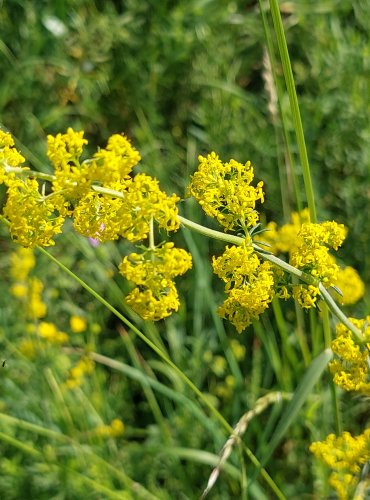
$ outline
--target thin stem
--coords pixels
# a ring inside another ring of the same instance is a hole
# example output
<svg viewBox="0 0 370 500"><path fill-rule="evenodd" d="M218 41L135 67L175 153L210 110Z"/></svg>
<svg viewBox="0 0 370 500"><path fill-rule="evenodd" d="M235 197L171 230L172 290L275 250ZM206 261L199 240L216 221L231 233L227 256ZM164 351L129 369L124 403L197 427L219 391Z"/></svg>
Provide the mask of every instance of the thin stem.
<svg viewBox="0 0 370 500"><path fill-rule="evenodd" d="M346 316L341 310L331 296L328 290L320 282L319 289L322 297L325 301L331 311L339 320L341 322L355 335L358 342L362 344L364 340L361 330L356 327Z"/></svg>
<svg viewBox="0 0 370 500"><path fill-rule="evenodd" d="M154 228L153 217L151 217L149 225L149 246L150 250L154 250L155 249L154 232Z"/></svg>
<svg viewBox="0 0 370 500"><path fill-rule="evenodd" d="M311 221L316 223L316 211L313 187L312 186L310 170L302 123L298 102L290 59L279 7L278 0L269 0L270 7L276 34L278 46L282 64L283 71L288 93L294 126L302 169L308 206L309 208Z"/></svg>

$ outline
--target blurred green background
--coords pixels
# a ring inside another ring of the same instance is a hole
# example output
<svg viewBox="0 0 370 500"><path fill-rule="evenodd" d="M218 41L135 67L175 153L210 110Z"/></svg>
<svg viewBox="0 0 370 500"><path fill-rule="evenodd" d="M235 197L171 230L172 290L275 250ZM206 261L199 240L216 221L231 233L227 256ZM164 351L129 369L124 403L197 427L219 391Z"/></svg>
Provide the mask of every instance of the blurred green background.
<svg viewBox="0 0 370 500"><path fill-rule="evenodd" d="M114 133L125 132L142 155L141 170L160 179L162 187L183 197L199 153L215 150L223 160L252 161L257 179L265 182L266 200L262 214L264 221L288 222L290 211L296 209L291 187L277 165L285 160L281 130L269 111L268 72L264 63L265 39L257 2L216 0L142 1L38 1L4 0L0 8L0 120L34 168L47 171L46 136L71 128L85 130L91 153ZM193 397L167 366L156 358L147 347L124 332L114 319L43 257L38 255L36 273L43 278L49 319L67 331L69 315L78 313L87 316L91 330L97 323L102 333L98 337L90 331L72 347L100 352L124 364L124 373L99 365L81 389L64 396L58 390L69 366L70 354L50 345L31 360L19 350L27 323L19 313L19 304L8 294L11 246L5 228L1 228L0 253L0 325L2 356L8 360L5 370L1 370L1 412L64 434L71 440L65 442L1 418L0 498L131 498L132 484L123 477L126 473L159 498L198 498L218 457L203 456L203 449L216 454L226 441L223 433L207 413L199 412ZM369 1L326 0L318 3L304 0L281 3L310 159L319 220L335 220L349 227L348 239L339 254L344 264L356 267L368 287L370 276L370 230L368 218L370 201L370 50L368 21ZM208 257L223 246L184 231L175 238L193 253L194 268L178 287L185 300L179 313L165 322L149 326L132 317L148 336L158 341L182 370L213 400L232 425L266 392L278 388L293 390L305 370L301 359L287 364L284 352L279 359L270 354L281 348L273 333L276 321L267 316L253 338L248 332L238 336L214 314L222 295L222 286L212 276ZM313 397L288 440L280 447L269 470L289 499L313 492L313 484L326 476L305 461L308 439L320 439L322 430L330 431L330 391L323 382L320 405ZM122 278L111 279L120 258L131 248L124 242L105 245L93 250L86 240L66 231L52 251L114 304L122 309L122 294L129 288ZM274 410L252 422L246 443L256 454L267 446L280 411ZM213 490L212 498L240 498L239 457L235 452L229 461L234 468L223 475ZM91 438L89 429L99 421L109 422L118 416L125 422L125 436L101 442ZM207 219L190 199L181 203L182 213L201 223ZM294 334L295 312L287 311L288 334L293 348L298 350ZM366 409L360 404L345 416L361 425ZM253 498L272 498L254 482L250 490ZM19 444L34 446L43 456L30 453ZM154 389L140 373L160 384ZM142 491L132 498L153 498ZM294 144L293 127L288 122L290 138ZM297 156L293 156L295 167L300 173ZM288 98L281 105L288 110Z"/></svg>

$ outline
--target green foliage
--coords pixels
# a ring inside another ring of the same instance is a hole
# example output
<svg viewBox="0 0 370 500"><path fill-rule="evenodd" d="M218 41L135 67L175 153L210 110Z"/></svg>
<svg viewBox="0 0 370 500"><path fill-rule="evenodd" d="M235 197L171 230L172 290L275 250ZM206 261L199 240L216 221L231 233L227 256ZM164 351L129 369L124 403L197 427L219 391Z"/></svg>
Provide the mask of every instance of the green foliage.
<svg viewBox="0 0 370 500"><path fill-rule="evenodd" d="M157 2L69 0L50 2L8 0L0 9L0 108L2 124L17 137L21 149L35 168L46 171L45 136L72 128L85 130L91 146L102 145L110 134L121 131L128 134L143 157L140 169L159 178L168 191L183 195L198 154L216 150L221 157L253 162L258 179L265 180L267 196L267 219L283 222L284 190L279 181L278 161L282 148L281 132L269 115L263 63L265 38L256 2L198 0ZM122 498L153 498L199 498L228 435L173 370L68 277L39 254L34 275L43 280L49 319L65 332L69 327L69 316L78 313L88 318L89 328L84 334L75 334L67 347L43 344L35 357L27 358L20 345L29 335L20 304L10 293L9 256L13 250L4 227L0 226L0 347L5 366L0 368L0 495L6 499ZM67 230L52 253L135 323L155 344L161 348L233 425L265 394L274 390L295 391L310 361L303 357L299 334L305 335L311 352L323 350L321 325L315 319L289 309L278 310L240 336L214 313L222 298L222 286L212 274L208 255L220 253L223 246L186 230L174 237L191 250L195 267L179 286L182 299L181 311L163 323L145 324L121 302L129 285L115 273L118 262L131 248L124 242L96 247ZM320 220L335 219L349 227L349 241L341 254L346 265L355 266L365 280L370 278L370 233L364 227L369 204L369 35L365 2L329 0L316 5L304 0L284 4L286 32L298 93ZM334 430L335 415L327 382L318 383L310 397L302 388L289 408L299 410L299 418L277 438L273 437L284 407L278 404L252 421L242 441L260 458L266 456L272 437L277 447L266 468L288 499L318 491L323 498L325 473L306 458L308 443ZM251 463L234 451L212 492L214 499L241 498L247 489L252 498L271 498L272 492ZM95 353L95 370L77 390L61 390L71 368L85 352ZM93 429L118 417L126 428L122 436L105 438L93 436ZM357 405L355 413L343 409L343 420L357 433L366 419L367 405ZM204 217L189 200L181 204L184 214L200 221ZM296 208L290 195L284 200L290 209ZM304 393L303 408L298 408L297 398Z"/></svg>

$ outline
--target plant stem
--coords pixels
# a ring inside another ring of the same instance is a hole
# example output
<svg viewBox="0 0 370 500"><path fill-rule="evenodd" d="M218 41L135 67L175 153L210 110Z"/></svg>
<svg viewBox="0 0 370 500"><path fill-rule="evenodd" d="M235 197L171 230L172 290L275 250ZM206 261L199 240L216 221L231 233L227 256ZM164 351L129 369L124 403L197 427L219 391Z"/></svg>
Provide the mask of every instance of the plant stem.
<svg viewBox="0 0 370 500"><path fill-rule="evenodd" d="M311 222L316 222L316 210L308 158L300 112L289 54L280 12L278 0L269 0L270 7L274 25L279 50L282 64L283 71L288 93L294 126L302 169L308 206L309 207Z"/></svg>

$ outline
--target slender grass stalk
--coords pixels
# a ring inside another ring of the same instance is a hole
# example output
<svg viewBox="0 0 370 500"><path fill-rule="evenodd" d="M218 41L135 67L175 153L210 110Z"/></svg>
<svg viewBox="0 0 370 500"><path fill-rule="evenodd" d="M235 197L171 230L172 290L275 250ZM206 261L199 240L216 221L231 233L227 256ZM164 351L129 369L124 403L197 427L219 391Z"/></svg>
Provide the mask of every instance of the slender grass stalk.
<svg viewBox="0 0 370 500"><path fill-rule="evenodd" d="M269 0L270 7L276 35L277 42L281 59L283 71L290 103L294 128L296 136L299 154L301 163L308 206L309 207L311 222L316 222L316 211L314 193L311 180L311 176L301 117L298 102L293 75L289 54L280 12L278 0Z"/></svg>
<svg viewBox="0 0 370 500"><path fill-rule="evenodd" d="M283 351L292 366L297 365L298 361L297 357L294 350L289 342L288 331L286 325L281 308L279 300L275 299L272 302L272 306L274 313L278 330L282 341Z"/></svg>
<svg viewBox="0 0 370 500"><path fill-rule="evenodd" d="M281 121L281 125L284 141L286 161L286 176L288 180L288 186L291 182L293 185L296 207L298 211L302 211L302 204L299 187L299 182L297 172L294 166L293 155L291 152L293 150L288 130L288 120L286 115L283 111L282 105L283 99L283 90L276 71L277 66L276 62L271 30L263 6L262 0L259 0L260 13L264 30L266 45L273 82L270 83L275 86L277 97L277 105L279 112L279 117ZM285 182L280 182L280 186L282 193L282 203L284 211L284 215L287 219L290 214L290 209L289 204L286 203ZM273 122L277 138L276 142L279 144L278 137L278 125L275 118ZM287 188L288 194L288 202L290 198L290 190ZM283 168L280 165L279 171ZM280 173L280 177L282 177L282 173Z"/></svg>
<svg viewBox="0 0 370 500"><path fill-rule="evenodd" d="M216 482L223 464L225 464L234 446L239 442L241 437L244 435L251 420L264 411L269 405L280 402L284 399L290 399L291 396L280 392L274 392L266 395L257 400L252 410L249 411L243 415L234 428L233 433L226 442L221 451L220 454L219 462L210 475L207 485L202 495L201 499L205 498L213 487Z"/></svg>

